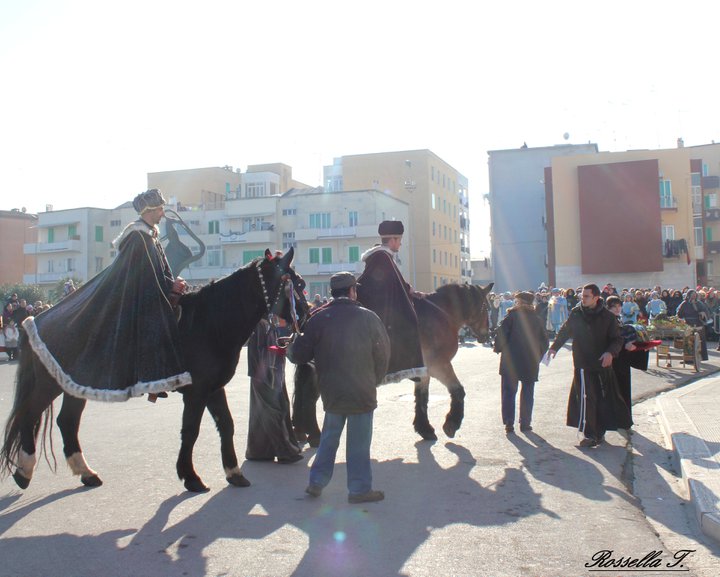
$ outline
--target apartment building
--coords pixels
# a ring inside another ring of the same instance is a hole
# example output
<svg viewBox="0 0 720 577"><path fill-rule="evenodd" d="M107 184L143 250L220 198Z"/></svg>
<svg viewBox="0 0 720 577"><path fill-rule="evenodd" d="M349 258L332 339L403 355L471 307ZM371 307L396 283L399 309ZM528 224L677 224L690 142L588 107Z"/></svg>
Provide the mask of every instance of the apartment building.
<svg viewBox="0 0 720 577"><path fill-rule="evenodd" d="M406 278L416 289L430 292L447 283L472 282L470 251L469 195L467 178L449 164L429 150L414 150L343 156L335 159L333 165L324 167L324 186L327 191L352 190L378 190L407 204L410 211L405 223L406 231L403 247L407 249L409 272Z"/></svg>
<svg viewBox="0 0 720 577"><path fill-rule="evenodd" d="M717 285L720 262L720 210L717 205L720 188L720 144L686 147L680 142L676 149L611 152L554 158L545 178L548 214L549 281L551 285L576 287L588 282L610 282L619 287L681 287L709 284Z"/></svg>
<svg viewBox="0 0 720 577"><path fill-rule="evenodd" d="M36 269L34 255L24 255L24 247L25 243L35 243L37 238L37 215L26 213L24 209L14 209L12 210L0 210L0 264L0 285L23 283L24 275L33 273Z"/></svg>
<svg viewBox="0 0 720 577"><path fill-rule="evenodd" d="M597 144L577 145L564 144L554 146L531 148L526 146L516 149L488 151L489 179L489 199L491 215L492 266L495 278L494 290L499 291L536 289L540 284L549 282L547 243L547 224L545 182L545 168L550 166L553 158L597 153Z"/></svg>

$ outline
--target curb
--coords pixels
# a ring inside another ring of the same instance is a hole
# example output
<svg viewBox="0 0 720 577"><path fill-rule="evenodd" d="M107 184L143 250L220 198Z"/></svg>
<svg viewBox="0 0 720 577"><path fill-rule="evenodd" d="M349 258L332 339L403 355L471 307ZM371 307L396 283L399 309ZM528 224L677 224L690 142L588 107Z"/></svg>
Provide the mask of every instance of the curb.
<svg viewBox="0 0 720 577"><path fill-rule="evenodd" d="M714 458L705 441L701 439L697 428L683 407L679 398L699 388L717 383L717 378L707 383L698 382L692 386L687 386L682 389L662 394L656 399L659 410L659 419L667 444L672 448L678 461L683 480L686 486L689 498L693 505L697 521L703 533L720 543L720 510L718 506L718 496L720 496L720 463Z"/></svg>

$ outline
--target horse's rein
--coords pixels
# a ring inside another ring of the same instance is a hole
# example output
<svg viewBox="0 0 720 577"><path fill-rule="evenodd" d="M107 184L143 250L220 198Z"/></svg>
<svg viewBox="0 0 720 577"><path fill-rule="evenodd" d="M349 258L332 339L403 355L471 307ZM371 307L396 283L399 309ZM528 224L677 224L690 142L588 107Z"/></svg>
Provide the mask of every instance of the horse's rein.
<svg viewBox="0 0 720 577"><path fill-rule="evenodd" d="M292 327L293 331L291 335L287 337L278 337L278 346L281 348L287 348L295 339L300 333L300 328L297 319L295 293L295 288L290 275L284 275L287 277L282 284L285 286L289 280L290 284L289 297L290 305L290 309L292 317Z"/></svg>

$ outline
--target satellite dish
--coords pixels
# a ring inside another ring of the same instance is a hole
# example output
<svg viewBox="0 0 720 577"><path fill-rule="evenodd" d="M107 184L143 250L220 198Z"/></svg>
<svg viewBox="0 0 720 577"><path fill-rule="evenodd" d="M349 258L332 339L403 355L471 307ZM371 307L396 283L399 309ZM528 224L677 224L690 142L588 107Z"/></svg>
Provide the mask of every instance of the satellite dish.
<svg viewBox="0 0 720 577"><path fill-rule="evenodd" d="M568 140L570 135L569 134L568 132L565 132L563 135L564 140Z"/></svg>

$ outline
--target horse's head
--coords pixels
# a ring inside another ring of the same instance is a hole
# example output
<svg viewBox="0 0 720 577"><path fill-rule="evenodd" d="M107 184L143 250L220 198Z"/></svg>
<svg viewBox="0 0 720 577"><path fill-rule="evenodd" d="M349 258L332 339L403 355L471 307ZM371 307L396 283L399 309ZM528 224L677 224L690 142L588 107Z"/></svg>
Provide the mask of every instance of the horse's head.
<svg viewBox="0 0 720 577"><path fill-rule="evenodd" d="M284 255L273 256L269 249L265 251L265 257L257 263L260 279L263 290L267 311L282 317L291 327L296 322L302 322L307 314L309 307L304 295L305 281L292 269L291 264L294 254L293 247Z"/></svg>
<svg viewBox="0 0 720 577"><path fill-rule="evenodd" d="M466 325L471 329L481 343L487 341L489 334L489 309L487 296L495 283L491 283L484 287L477 285L468 285L468 289L471 291L473 307L472 308L472 313L466 321Z"/></svg>

